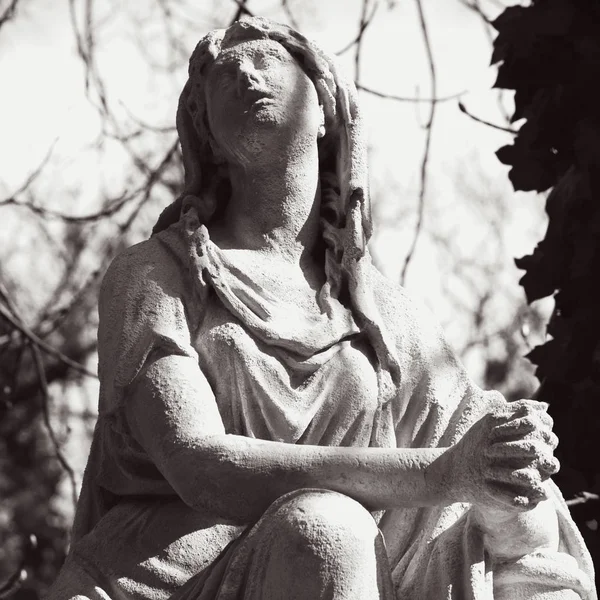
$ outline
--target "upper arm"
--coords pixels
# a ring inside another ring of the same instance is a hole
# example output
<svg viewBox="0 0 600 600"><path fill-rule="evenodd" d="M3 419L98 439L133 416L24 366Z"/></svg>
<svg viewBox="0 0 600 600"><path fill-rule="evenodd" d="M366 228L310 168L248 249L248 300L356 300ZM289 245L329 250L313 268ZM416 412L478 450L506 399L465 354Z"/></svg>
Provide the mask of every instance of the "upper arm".
<svg viewBox="0 0 600 600"><path fill-rule="evenodd" d="M212 389L198 366L198 362L190 357L171 355L151 356L140 374L128 388L125 406L125 416L132 435L145 450L168 480L175 476L173 464L177 459L179 451L201 445L204 437L225 433L223 424Z"/></svg>
<svg viewBox="0 0 600 600"><path fill-rule="evenodd" d="M186 268L157 240L152 238L120 255L112 264L103 283L100 299L99 354L99 370L101 382L101 411L123 421L121 425L145 451L170 483L169 461L178 448L188 447L207 435L223 433L224 429L213 392L198 363L198 356L193 344L202 312Z"/></svg>

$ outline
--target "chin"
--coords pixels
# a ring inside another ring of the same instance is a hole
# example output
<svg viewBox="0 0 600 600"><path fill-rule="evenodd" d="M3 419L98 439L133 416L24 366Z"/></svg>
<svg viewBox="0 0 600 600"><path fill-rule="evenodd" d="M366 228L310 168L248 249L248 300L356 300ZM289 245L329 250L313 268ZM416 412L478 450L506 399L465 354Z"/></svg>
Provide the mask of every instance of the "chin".
<svg viewBox="0 0 600 600"><path fill-rule="evenodd" d="M278 108L272 105L267 104L250 110L248 114L249 117L248 122L248 126L251 127L258 124L266 124L274 126L281 126L283 123L283 116Z"/></svg>

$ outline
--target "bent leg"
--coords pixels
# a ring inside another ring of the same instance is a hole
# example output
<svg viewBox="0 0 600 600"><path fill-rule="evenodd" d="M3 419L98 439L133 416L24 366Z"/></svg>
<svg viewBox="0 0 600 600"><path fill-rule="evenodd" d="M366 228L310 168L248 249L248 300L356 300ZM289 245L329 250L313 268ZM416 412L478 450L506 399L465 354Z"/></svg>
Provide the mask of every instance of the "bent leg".
<svg viewBox="0 0 600 600"><path fill-rule="evenodd" d="M213 598L220 600L244 599L249 600L392 600L393 592L390 570L382 535L370 513L357 502L339 493L323 490L309 489L296 491L279 498L266 512L228 559L226 569L217 591L203 588L194 600Z"/></svg>

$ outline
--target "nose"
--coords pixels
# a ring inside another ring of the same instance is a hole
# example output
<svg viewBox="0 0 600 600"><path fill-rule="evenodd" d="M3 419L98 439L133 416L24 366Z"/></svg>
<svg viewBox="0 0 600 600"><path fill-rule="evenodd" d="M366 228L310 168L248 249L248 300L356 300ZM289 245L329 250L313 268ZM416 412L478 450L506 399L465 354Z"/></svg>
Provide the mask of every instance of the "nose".
<svg viewBox="0 0 600 600"><path fill-rule="evenodd" d="M238 91L241 97L247 89L251 87L260 87L263 82L262 78L259 72L251 61L244 61L239 65L238 80Z"/></svg>

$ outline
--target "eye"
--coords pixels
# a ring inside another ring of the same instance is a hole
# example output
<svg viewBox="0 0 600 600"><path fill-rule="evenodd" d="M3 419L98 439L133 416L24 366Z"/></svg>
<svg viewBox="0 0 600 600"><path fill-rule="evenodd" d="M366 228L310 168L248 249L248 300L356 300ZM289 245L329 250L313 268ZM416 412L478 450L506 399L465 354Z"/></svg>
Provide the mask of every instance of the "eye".
<svg viewBox="0 0 600 600"><path fill-rule="evenodd" d="M260 55L256 57L255 62L255 67L258 69L266 69L282 61L279 57L277 57L272 54L263 54L265 55Z"/></svg>

